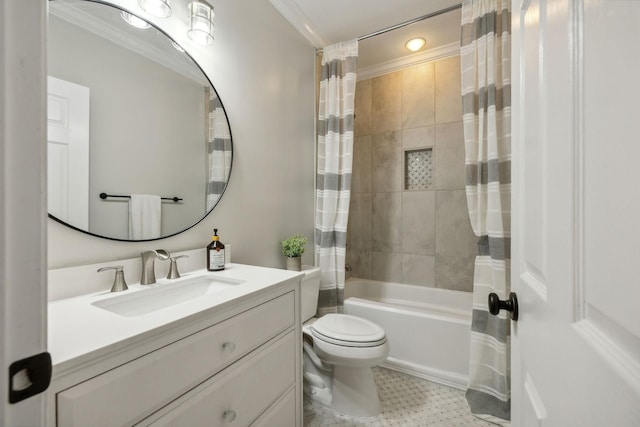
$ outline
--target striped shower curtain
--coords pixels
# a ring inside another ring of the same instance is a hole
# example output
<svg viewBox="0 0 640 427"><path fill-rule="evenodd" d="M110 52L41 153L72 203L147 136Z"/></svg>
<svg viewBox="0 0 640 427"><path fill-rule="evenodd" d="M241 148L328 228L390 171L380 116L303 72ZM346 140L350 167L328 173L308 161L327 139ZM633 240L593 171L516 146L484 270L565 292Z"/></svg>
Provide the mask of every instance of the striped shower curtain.
<svg viewBox="0 0 640 427"><path fill-rule="evenodd" d="M226 187L232 161L231 134L226 115L221 102L213 89L208 88L207 116L208 122L207 131L208 167L208 176L206 194L206 212L210 211L216 204Z"/></svg>
<svg viewBox="0 0 640 427"><path fill-rule="evenodd" d="M321 268L321 281L317 316L333 312L342 312L345 273L346 237L352 170L354 103L356 80L356 64L358 52L358 40L353 40L336 44L323 49L318 116L318 139L315 234L315 263Z"/></svg>
<svg viewBox="0 0 640 427"><path fill-rule="evenodd" d="M511 170L510 125L511 112L510 95L510 53L511 23L510 0L463 0L462 16L461 64L467 200L472 229L479 238L478 244L479 254L475 260L469 382L466 397L472 414L502 424L510 420L510 321L503 310L497 317L488 312L488 294L494 291L504 300L510 292L510 220Z"/></svg>

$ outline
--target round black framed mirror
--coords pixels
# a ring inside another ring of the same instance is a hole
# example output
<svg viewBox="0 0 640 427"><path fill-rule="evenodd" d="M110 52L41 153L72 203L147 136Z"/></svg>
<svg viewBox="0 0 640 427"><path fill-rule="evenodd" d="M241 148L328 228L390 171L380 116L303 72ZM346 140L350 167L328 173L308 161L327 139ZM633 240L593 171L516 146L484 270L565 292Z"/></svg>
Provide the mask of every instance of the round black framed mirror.
<svg viewBox="0 0 640 427"><path fill-rule="evenodd" d="M72 228L94 236L123 241L145 241L168 237L180 233L198 223L216 206L228 184L233 158L231 129L222 102L202 68L163 31L141 18L106 2L89 0L54 0L49 2L48 54L48 211L51 218ZM132 18L136 26L124 21Z"/></svg>

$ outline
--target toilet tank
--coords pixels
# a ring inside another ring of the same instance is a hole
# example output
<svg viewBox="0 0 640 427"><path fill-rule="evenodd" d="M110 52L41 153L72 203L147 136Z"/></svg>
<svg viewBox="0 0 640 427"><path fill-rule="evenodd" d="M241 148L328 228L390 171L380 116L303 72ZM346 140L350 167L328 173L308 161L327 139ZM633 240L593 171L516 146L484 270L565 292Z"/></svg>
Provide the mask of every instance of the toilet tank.
<svg viewBox="0 0 640 427"><path fill-rule="evenodd" d="M315 316L317 308L320 282L320 268L312 266L303 266L301 271L305 273L305 277L302 279L301 288L301 318L303 323Z"/></svg>

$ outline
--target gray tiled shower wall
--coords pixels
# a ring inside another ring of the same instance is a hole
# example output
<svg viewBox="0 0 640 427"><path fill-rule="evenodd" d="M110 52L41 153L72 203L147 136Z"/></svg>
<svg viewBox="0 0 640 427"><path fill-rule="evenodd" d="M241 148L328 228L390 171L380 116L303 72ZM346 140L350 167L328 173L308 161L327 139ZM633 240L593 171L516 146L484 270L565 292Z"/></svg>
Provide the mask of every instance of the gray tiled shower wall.
<svg viewBox="0 0 640 427"><path fill-rule="evenodd" d="M419 65L358 82L356 86L354 163L347 243L347 261L352 267L351 276L363 278L458 290L471 291L476 242L468 217L465 192L464 149L460 87L460 58L456 56ZM432 172L428 190L405 190L404 151L432 148Z"/></svg>

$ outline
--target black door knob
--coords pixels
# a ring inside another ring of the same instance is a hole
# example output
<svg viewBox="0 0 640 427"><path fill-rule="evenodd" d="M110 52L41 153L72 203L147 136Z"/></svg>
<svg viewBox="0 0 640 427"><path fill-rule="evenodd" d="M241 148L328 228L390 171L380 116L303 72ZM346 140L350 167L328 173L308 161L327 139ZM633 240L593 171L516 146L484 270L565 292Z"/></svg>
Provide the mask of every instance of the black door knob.
<svg viewBox="0 0 640 427"><path fill-rule="evenodd" d="M518 303L516 294L512 291L509 295L509 299L505 300L500 300L496 293L490 293L488 296L488 300L489 312L494 315L497 315L502 308L512 314L510 316L512 320L517 321L518 319Z"/></svg>

